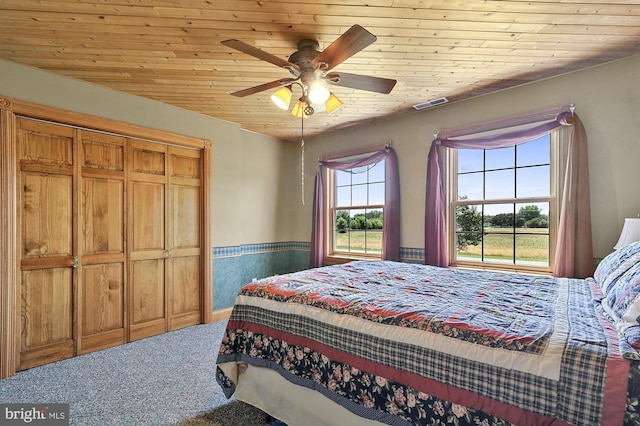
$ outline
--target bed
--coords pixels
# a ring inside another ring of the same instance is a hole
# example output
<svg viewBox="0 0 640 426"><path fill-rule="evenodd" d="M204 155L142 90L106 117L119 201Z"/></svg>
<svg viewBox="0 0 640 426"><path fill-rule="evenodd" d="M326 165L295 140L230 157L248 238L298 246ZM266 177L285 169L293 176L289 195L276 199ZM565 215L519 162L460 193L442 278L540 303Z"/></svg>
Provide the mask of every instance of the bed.
<svg viewBox="0 0 640 426"><path fill-rule="evenodd" d="M218 352L216 378L226 395L250 403L289 425L422 425L441 424L468 425L640 425L640 242L612 253L600 263L593 277L586 280L464 270L388 261L358 261L266 278L244 286L237 297Z"/></svg>

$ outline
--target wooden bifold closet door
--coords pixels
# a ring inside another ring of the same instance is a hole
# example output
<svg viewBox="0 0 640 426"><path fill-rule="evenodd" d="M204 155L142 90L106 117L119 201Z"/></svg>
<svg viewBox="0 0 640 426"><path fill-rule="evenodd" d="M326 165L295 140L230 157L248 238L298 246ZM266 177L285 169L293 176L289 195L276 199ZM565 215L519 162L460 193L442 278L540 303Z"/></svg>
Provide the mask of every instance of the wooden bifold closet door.
<svg viewBox="0 0 640 426"><path fill-rule="evenodd" d="M205 261L203 239L203 150L179 147L23 118L16 118L16 133L19 175L17 181L19 246L20 340L17 369L23 369L120 344L183 327L203 322L203 266Z"/></svg>
<svg viewBox="0 0 640 426"><path fill-rule="evenodd" d="M200 322L201 290L200 292L202 252L200 225L201 221L201 151L186 149L139 141L130 141L130 167L129 188L131 257L130 262L130 284L131 312L130 340L134 340Z"/></svg>
<svg viewBox="0 0 640 426"><path fill-rule="evenodd" d="M75 226L78 220L74 195L77 183L75 164L75 146L76 130L67 127L21 119L17 121L18 180L18 194L19 252L20 270L18 275L20 304L19 309L21 333L20 338L19 369L24 369L47 362L68 358L75 354L75 339L74 332L77 253Z"/></svg>

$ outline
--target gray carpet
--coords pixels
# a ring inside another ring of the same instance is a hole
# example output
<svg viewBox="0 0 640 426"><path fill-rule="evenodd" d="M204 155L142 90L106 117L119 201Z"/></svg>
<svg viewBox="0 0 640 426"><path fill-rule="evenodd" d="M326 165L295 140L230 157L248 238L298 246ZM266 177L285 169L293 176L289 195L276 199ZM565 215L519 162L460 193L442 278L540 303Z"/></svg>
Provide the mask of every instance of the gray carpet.
<svg viewBox="0 0 640 426"><path fill-rule="evenodd" d="M215 361L226 321L195 326L81 356L19 372L14 376L0 381L0 403L70 403L70 425L175 425L258 426L267 424L267 416L260 411L243 403L225 398L215 379Z"/></svg>

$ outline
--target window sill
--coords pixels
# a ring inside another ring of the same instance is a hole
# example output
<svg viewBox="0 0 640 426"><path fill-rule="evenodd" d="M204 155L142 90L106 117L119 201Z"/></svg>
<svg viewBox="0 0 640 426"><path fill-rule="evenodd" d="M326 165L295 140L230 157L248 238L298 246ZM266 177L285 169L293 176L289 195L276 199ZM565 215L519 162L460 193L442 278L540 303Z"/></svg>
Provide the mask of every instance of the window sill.
<svg viewBox="0 0 640 426"><path fill-rule="evenodd" d="M381 257L373 256L364 256L350 255L335 254L329 255L324 257L323 262L326 265L331 265L342 264L358 260L370 260L377 261L382 260Z"/></svg>

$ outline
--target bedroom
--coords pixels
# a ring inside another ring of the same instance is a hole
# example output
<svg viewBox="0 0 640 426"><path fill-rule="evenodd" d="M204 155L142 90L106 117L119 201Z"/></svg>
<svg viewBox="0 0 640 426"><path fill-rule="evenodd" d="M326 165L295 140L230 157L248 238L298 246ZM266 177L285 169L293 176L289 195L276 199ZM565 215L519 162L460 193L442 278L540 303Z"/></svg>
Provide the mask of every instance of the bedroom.
<svg viewBox="0 0 640 426"><path fill-rule="evenodd" d="M143 126L207 139L213 142L211 237L213 256L213 310L229 308L239 288L253 278L277 273L268 266L280 262L306 266L305 242L309 242L314 159L323 153L337 151L356 140L365 145L391 140L401 163L401 247L408 249L422 249L426 158L433 134L440 129L573 102L586 128L589 139L590 174L594 251L594 257L599 260L612 251L625 217L635 217L639 211L635 185L640 175L634 161L640 153L637 136L640 132L637 110L640 103L640 90L636 82L640 69L640 58L636 56L626 59L534 83L386 121L352 129L306 138L305 205L300 200L300 146L245 130L237 125L41 71L6 61L0 62L0 95L132 123ZM254 215L256 205L260 206L260 215ZM227 271L239 271L244 273L232 275Z"/></svg>

